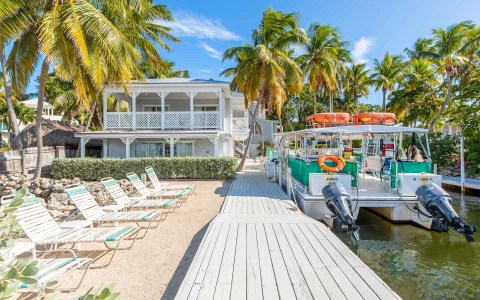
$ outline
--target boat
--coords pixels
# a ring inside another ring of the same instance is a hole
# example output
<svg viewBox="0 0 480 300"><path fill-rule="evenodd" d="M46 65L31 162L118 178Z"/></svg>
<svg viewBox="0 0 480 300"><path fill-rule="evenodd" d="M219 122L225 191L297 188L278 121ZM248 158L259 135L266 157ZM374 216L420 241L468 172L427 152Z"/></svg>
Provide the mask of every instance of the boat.
<svg viewBox="0 0 480 300"><path fill-rule="evenodd" d="M339 125L343 124L347 124L351 122L351 118L350 114L346 113L317 113L310 116L306 118L307 125L315 127L326 127Z"/></svg>
<svg viewBox="0 0 480 300"><path fill-rule="evenodd" d="M427 129L387 125L344 125L308 128L304 130L275 134L275 147L269 151L269 158L276 161L276 179L285 191L290 194L304 213L313 218L325 222L333 229L343 231L355 231L359 229L355 224L360 208L367 209L395 223L411 223L429 230L444 232L452 228L464 234L467 240L472 240L476 227L465 223L454 210L450 204L452 199L441 187L441 176L433 173L429 146ZM309 119L320 120L316 114ZM385 121L386 114L381 114Z"/></svg>
<svg viewBox="0 0 480 300"><path fill-rule="evenodd" d="M358 114L353 117L354 123L356 125L392 125L396 123L396 118L395 114L391 113L385 113L387 112L379 113L372 112L370 113L362 113Z"/></svg>

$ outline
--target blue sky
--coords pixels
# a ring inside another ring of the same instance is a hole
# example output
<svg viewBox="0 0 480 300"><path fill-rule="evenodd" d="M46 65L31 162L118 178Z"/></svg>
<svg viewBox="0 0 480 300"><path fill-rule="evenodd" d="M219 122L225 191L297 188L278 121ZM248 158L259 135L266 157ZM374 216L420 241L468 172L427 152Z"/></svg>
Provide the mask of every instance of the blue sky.
<svg viewBox="0 0 480 300"><path fill-rule="evenodd" d="M480 1L476 0L352 0L276 0L220 0L207 1L201 0L178 0L158 1L154 2L165 4L174 14L176 22L172 24L173 34L181 39L181 44L172 44L173 52L161 52L165 58L175 62L178 69L188 69L192 78L229 80L218 76L222 70L230 66L229 62L222 63L221 56L226 49L250 41L252 29L257 27L263 11L270 7L286 12L298 12L302 27L306 28L311 22L327 23L338 28L344 39L350 42L350 49L354 58L358 61L365 61L371 67L375 58L381 58L387 51L402 55L404 47L410 47L418 37L428 37L433 27L444 27L465 20L471 20L480 25ZM368 99L360 99L365 103L381 104L381 93L371 93ZM33 81L29 88L29 92L35 92L36 85Z"/></svg>

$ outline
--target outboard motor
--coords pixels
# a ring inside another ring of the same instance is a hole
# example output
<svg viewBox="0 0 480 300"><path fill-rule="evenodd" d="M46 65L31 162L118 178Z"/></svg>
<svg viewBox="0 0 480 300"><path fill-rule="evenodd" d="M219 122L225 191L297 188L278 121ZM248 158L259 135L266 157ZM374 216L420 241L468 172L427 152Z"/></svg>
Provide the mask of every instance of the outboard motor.
<svg viewBox="0 0 480 300"><path fill-rule="evenodd" d="M468 242L475 240L473 236L477 229L476 226L471 226L467 224L460 218L451 205L452 197L436 183L430 183L420 187L416 190L416 194L420 202L423 206L433 217L432 225L431 229L440 232L447 232L452 227L458 232L464 234Z"/></svg>
<svg viewBox="0 0 480 300"><path fill-rule="evenodd" d="M325 199L327 207L334 215L333 220L332 229L339 231L348 232L353 232L356 239L358 239L358 234L359 226L355 224L353 217L352 206L349 194L341 183L330 183L322 189L322 193Z"/></svg>

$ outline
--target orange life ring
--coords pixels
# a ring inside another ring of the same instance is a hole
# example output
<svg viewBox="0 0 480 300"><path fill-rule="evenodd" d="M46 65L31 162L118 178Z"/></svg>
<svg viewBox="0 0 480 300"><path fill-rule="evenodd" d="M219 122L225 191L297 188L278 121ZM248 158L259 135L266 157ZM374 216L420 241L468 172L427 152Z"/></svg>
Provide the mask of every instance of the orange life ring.
<svg viewBox="0 0 480 300"><path fill-rule="evenodd" d="M336 173L341 171L345 166L345 164L344 160L332 155L323 155L318 158L317 162L322 169L328 172ZM327 166L325 163L326 160L336 163L336 166L334 167Z"/></svg>

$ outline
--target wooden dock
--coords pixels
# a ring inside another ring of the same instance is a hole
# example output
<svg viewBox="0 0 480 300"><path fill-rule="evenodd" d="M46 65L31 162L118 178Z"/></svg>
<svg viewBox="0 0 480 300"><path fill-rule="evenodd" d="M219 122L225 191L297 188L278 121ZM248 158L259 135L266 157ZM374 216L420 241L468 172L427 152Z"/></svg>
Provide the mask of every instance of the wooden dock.
<svg viewBox="0 0 480 300"><path fill-rule="evenodd" d="M458 186L461 187L461 179L460 177L442 176L442 183L448 185ZM471 189L480 190L480 180L475 179L465 178L464 181L464 187L467 188Z"/></svg>
<svg viewBox="0 0 480 300"><path fill-rule="evenodd" d="M269 183L264 172L258 171L246 171L233 182L221 211L211 223L194 258L175 299L399 299L401 298L352 252L323 224L303 215L277 184Z"/></svg>

